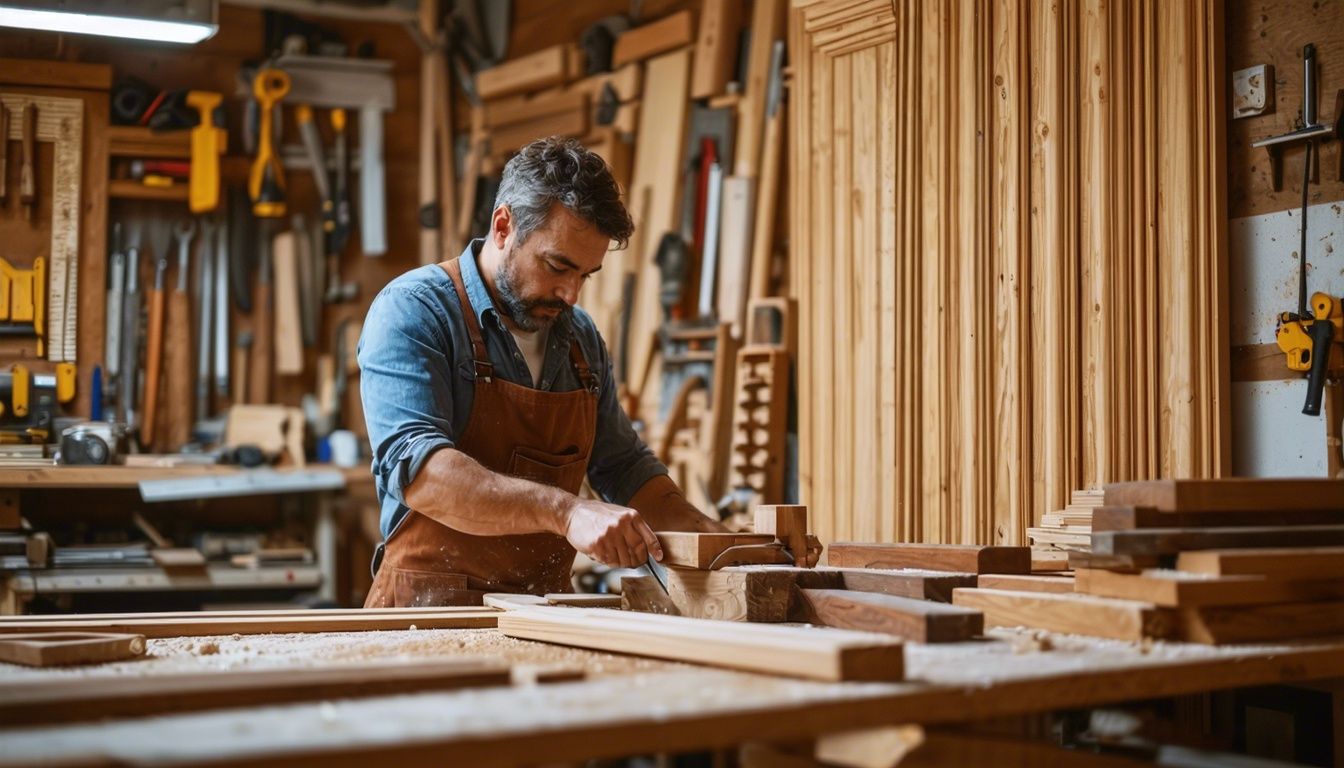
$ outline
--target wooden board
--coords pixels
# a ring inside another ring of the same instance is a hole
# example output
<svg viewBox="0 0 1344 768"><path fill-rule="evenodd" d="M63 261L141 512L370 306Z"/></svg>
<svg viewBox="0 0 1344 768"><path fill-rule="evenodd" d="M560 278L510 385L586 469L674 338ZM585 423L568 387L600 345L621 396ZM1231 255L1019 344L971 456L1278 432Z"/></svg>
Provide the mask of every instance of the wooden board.
<svg viewBox="0 0 1344 768"><path fill-rule="evenodd" d="M1211 575L1259 575L1293 579L1344 578L1344 547L1312 547L1286 549L1264 548L1252 548L1233 550L1208 550L1181 553L1177 559L1177 568L1181 571Z"/></svg>
<svg viewBox="0 0 1344 768"><path fill-rule="evenodd" d="M973 573L1011 573L1026 574L1031 572L1031 553L1028 547L932 544L907 543L873 544L850 542L836 542L828 546L828 563L833 566L871 568L912 568Z"/></svg>
<svg viewBox="0 0 1344 768"><path fill-rule="evenodd" d="M143 655L146 647L144 635L132 634L81 632L37 632L6 635L0 638L0 661L28 666L41 667L98 663L127 660ZM7 718L0 721L10 722Z"/></svg>
<svg viewBox="0 0 1344 768"><path fill-rule="evenodd" d="M665 566L678 566L690 568L708 569L724 551L734 546L751 545L768 545L774 543L775 537L771 535L721 533L660 532L656 534L662 547L664 556L661 562ZM788 562L782 559L782 563Z"/></svg>
<svg viewBox="0 0 1344 768"><path fill-rule="evenodd" d="M812 570L811 575L801 574L796 576L799 586L824 589L842 587L847 590L868 592L948 603L952 601L952 591L957 588L976 586L976 574L910 569L880 569L821 567Z"/></svg>
<svg viewBox="0 0 1344 768"><path fill-rule="evenodd" d="M464 658L420 661L380 661L296 669L234 669L226 671L92 679L47 681L39 684L13 684L0 687L0 719L9 724L30 726L230 708L405 694L512 684L510 665L499 660Z"/></svg>
<svg viewBox="0 0 1344 768"><path fill-rule="evenodd" d="M1111 484L1105 487L1105 502L1107 506L1151 507L1166 512L1201 513L1240 512L1256 512L1265 510L1332 511L1344 513L1344 480L1305 478L1293 479L1225 478L1214 480L1158 480Z"/></svg>
<svg viewBox="0 0 1344 768"><path fill-rule="evenodd" d="M673 567L668 567L667 572L669 596L678 616L730 621L781 622L789 620L789 611L794 581L793 569L749 568L730 568L712 571Z"/></svg>
<svg viewBox="0 0 1344 768"><path fill-rule="evenodd" d="M984 611L986 626L1023 626L1058 632L1136 641L1148 638L1157 639L1173 637L1177 630L1176 617L1170 609L1159 608L1150 603L1102 598L1084 595L981 589L955 589L953 604Z"/></svg>
<svg viewBox="0 0 1344 768"><path fill-rule="evenodd" d="M694 99L706 99L726 92L728 82L733 78L737 60L742 4L739 0L705 0L701 9L691 79L690 96Z"/></svg>
<svg viewBox="0 0 1344 768"><path fill-rule="evenodd" d="M619 608L622 604L621 595L606 594L552 593L545 595L544 599L547 604L563 606L599 608Z"/></svg>
<svg viewBox="0 0 1344 768"><path fill-rule="evenodd" d="M885 633L920 643L951 642L969 640L983 633L984 617L980 611L931 601L866 592L819 589L799 589L800 598L791 617L795 620L831 627Z"/></svg>
<svg viewBox="0 0 1344 768"><path fill-rule="evenodd" d="M982 574L977 577L976 587L983 588L1037 592L1070 593L1075 592L1075 579L1071 576L1006 574Z"/></svg>
<svg viewBox="0 0 1344 768"><path fill-rule="evenodd" d="M1166 512L1150 507L1116 506L1096 507L1092 513L1092 531L1132 530L1142 528L1183 528L1204 527L1317 525L1337 523L1344 523L1344 511L1327 509L1321 510L1292 510L1282 511L1260 510L1236 512Z"/></svg>
<svg viewBox="0 0 1344 768"><path fill-rule="evenodd" d="M585 106L579 109L545 115L535 119L514 123L491 131L489 135L492 156L500 157L504 154L517 150L535 140L555 135L569 137L579 137L585 135L589 130L588 111Z"/></svg>
<svg viewBox="0 0 1344 768"><path fill-rule="evenodd" d="M730 323L734 339L743 337L745 315L750 286L752 236L755 210L756 178L730 175L723 178L722 189L721 218L719 226L718 277L715 289L717 316L721 321Z"/></svg>
<svg viewBox="0 0 1344 768"><path fill-rule="evenodd" d="M1082 552L1070 551L1068 555L1068 567L1074 570L1089 568L1134 572L1149 568L1162 567L1164 558L1156 555L1104 555L1093 552Z"/></svg>
<svg viewBox="0 0 1344 768"><path fill-rule="evenodd" d="M287 231L274 236L272 248L274 283L273 305L274 325L274 373L281 376L294 376L302 373L304 363L298 268L298 247L296 238L303 233Z"/></svg>
<svg viewBox="0 0 1344 768"><path fill-rule="evenodd" d="M166 549L152 549L150 553L155 563L164 570L197 569L204 569L207 564L205 557L199 550L192 548L168 548Z"/></svg>
<svg viewBox="0 0 1344 768"><path fill-rule="evenodd" d="M808 544L807 537L809 532L808 521L808 508L804 505L760 505L755 509L753 529L755 533L771 535L784 544L794 557L795 562L799 562L806 553Z"/></svg>
<svg viewBox="0 0 1344 768"><path fill-rule="evenodd" d="M1182 638L1190 642L1213 644L1266 642L1339 635L1344 635L1344 601L1243 606L1211 606L1182 609L1180 614Z"/></svg>
<svg viewBox="0 0 1344 768"><path fill-rule="evenodd" d="M355 615L327 616L320 611L310 611L313 615L272 617L268 616L213 617L193 618L158 618L149 613L137 618L119 620L11 621L0 623L0 634L16 634L30 632L65 632L74 631L128 633L141 634L148 638L238 634L250 635L289 632L339 632L407 629L413 626L422 629L467 628L493 628L499 612L487 607L474 611L452 611L412 613L362 613Z"/></svg>
<svg viewBox="0 0 1344 768"><path fill-rule="evenodd" d="M649 614L582 609L538 608L502 613L499 618L499 628L505 635L566 645L789 676L832 681L891 681L903 679L903 645L898 641L869 633L707 620Z"/></svg>
<svg viewBox="0 0 1344 768"><path fill-rule="evenodd" d="M696 38L691 10L683 10L658 20L626 31L616 39L612 52L611 67L616 68L688 45Z"/></svg>
<svg viewBox="0 0 1344 768"><path fill-rule="evenodd" d="M1174 554L1188 550L1236 548L1293 547L1329 546L1344 545L1344 525L1325 526L1257 526L1214 528L1192 528L1144 529L1129 531L1113 531L1093 533L1092 552L1103 555L1153 555Z"/></svg>
<svg viewBox="0 0 1344 768"><path fill-rule="evenodd" d="M1084 569L1076 572L1076 592L1098 596L1151 602L1157 605L1175 607L1214 605L1237 605L1300 602L1344 599L1344 580L1333 579L1292 581L1254 576L1207 576L1172 570L1149 570L1136 574Z"/></svg>
<svg viewBox="0 0 1344 768"><path fill-rule="evenodd" d="M513 97L484 103L484 124L486 129L492 130L522 122L527 122L555 114L588 110L589 98L586 92L566 89L555 89L532 96Z"/></svg>
<svg viewBox="0 0 1344 768"><path fill-rule="evenodd" d="M546 597L528 594L504 593L488 593L483 596L483 606L500 610L516 610L521 608L552 605Z"/></svg>
<svg viewBox="0 0 1344 768"><path fill-rule="evenodd" d="M476 88L480 97L487 100L523 92L538 90L565 82L569 77L570 68L569 55L566 45L557 45L500 64L476 74Z"/></svg>

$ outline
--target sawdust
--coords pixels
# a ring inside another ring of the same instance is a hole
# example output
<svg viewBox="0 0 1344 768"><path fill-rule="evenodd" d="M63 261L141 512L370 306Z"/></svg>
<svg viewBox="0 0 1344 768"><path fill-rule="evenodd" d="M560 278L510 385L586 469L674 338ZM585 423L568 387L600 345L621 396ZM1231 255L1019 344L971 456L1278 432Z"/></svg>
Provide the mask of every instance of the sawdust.
<svg viewBox="0 0 1344 768"><path fill-rule="evenodd" d="M208 641L200 644L196 649L196 653L201 656L214 655L218 654L220 650L219 643L212 641Z"/></svg>

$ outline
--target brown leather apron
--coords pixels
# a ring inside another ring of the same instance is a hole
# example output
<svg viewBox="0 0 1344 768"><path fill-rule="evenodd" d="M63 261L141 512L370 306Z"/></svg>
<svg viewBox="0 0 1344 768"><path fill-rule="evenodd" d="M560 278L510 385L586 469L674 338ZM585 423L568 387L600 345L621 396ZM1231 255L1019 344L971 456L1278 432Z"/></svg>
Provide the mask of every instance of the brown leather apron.
<svg viewBox="0 0 1344 768"><path fill-rule="evenodd" d="M478 320L466 295L458 259L442 265L454 283L471 342L475 369L474 400L466 427L455 446L492 471L547 484L577 494L585 476L596 429L596 381L575 340L570 343L570 358L583 388L561 393L537 390L494 377ZM460 532L416 510L410 510L385 543L385 552L364 607L395 607L481 604L485 592L504 592L540 594L572 591L571 574L575 551L562 536L549 533L497 536L475 536ZM511 514L506 507L497 514Z"/></svg>

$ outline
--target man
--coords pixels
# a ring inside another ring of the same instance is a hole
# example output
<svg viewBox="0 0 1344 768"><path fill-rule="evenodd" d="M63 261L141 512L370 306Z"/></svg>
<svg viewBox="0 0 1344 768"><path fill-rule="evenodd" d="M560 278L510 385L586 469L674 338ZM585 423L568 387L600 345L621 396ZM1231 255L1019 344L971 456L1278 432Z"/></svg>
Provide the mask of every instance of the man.
<svg viewBox="0 0 1344 768"><path fill-rule="evenodd" d="M484 592L567 593L576 549L611 566L634 567L663 556L652 530L719 531L724 529L690 505L652 452L639 440L617 401L609 354L591 318L576 305L583 283L600 268L613 240L624 248L634 228L604 160L572 140L549 138L530 144L506 164L486 238L471 243L458 259L413 270L388 284L371 305L358 348L363 406L374 455L372 468L382 509L381 528L386 541L375 558L376 577L365 607L479 604ZM605 502L577 497L584 476Z"/></svg>

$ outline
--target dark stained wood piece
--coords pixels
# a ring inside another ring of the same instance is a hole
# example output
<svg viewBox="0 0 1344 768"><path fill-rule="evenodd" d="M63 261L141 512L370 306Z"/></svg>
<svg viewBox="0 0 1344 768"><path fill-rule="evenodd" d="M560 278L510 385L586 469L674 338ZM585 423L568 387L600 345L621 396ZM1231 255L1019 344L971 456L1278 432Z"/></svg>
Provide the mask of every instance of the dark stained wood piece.
<svg viewBox="0 0 1344 768"><path fill-rule="evenodd" d="M967 573L1011 573L1026 574L1031 572L1031 551L1029 547L896 543L881 544L841 542L831 544L828 549L829 565L847 567L896 569L910 568Z"/></svg>
<svg viewBox="0 0 1344 768"><path fill-rule="evenodd" d="M831 627L884 633L923 643L967 641L983 633L984 617L980 611L937 602L875 593L835 590L801 589L791 619Z"/></svg>

